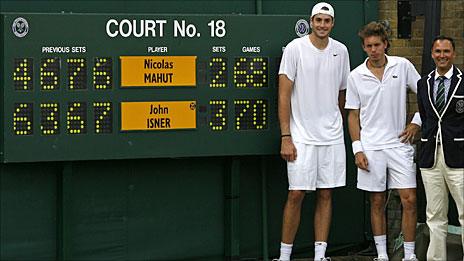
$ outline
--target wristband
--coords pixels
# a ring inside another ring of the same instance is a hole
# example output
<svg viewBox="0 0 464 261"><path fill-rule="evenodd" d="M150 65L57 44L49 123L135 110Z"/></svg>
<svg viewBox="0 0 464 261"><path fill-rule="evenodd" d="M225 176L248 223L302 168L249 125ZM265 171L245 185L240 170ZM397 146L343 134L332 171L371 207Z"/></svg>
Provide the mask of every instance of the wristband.
<svg viewBox="0 0 464 261"><path fill-rule="evenodd" d="M282 133L281 138L286 137L291 137L291 134L283 134Z"/></svg>
<svg viewBox="0 0 464 261"><path fill-rule="evenodd" d="M363 149L362 144L360 140L355 140L357 141L352 142L352 146L353 154L356 155L356 153L361 152L363 152Z"/></svg>
<svg viewBox="0 0 464 261"><path fill-rule="evenodd" d="M412 118L411 123L418 125L420 128L422 125L422 123L420 115L417 111L414 115L413 120Z"/></svg>

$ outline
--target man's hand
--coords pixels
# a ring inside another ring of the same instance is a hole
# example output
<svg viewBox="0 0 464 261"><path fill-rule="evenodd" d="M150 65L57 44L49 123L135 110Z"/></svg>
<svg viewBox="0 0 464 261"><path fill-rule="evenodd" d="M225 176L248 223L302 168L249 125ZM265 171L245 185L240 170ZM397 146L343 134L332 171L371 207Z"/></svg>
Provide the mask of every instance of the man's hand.
<svg viewBox="0 0 464 261"><path fill-rule="evenodd" d="M419 125L412 123L410 123L406 128L399 136L401 142L406 143L412 143L417 132L419 131L420 127Z"/></svg>
<svg viewBox="0 0 464 261"><path fill-rule="evenodd" d="M355 163L357 167L361 169L369 172L368 165L368 160L364 153L365 152L359 152L355 154Z"/></svg>
<svg viewBox="0 0 464 261"><path fill-rule="evenodd" d="M281 157L285 160L291 162L295 160L296 160L297 155L297 151L296 148L293 143L291 137L282 137L281 145L281 149L280 154L281 152Z"/></svg>

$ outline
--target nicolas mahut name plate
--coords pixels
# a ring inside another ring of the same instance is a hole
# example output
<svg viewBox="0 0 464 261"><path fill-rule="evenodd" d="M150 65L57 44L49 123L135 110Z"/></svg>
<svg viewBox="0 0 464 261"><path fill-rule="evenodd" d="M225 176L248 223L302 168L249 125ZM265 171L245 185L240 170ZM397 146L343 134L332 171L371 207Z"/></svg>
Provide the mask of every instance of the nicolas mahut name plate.
<svg viewBox="0 0 464 261"><path fill-rule="evenodd" d="M121 87L139 87L162 86L196 86L196 56L120 56L121 66Z"/></svg>

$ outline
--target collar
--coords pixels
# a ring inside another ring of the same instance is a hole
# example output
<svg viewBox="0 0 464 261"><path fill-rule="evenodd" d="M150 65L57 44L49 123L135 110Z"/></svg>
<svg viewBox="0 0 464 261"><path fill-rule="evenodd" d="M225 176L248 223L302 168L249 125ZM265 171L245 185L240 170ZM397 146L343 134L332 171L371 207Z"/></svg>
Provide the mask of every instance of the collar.
<svg viewBox="0 0 464 261"><path fill-rule="evenodd" d="M452 65L450 69L443 75L446 79L451 79L452 75L453 75L454 65ZM436 81L440 75L438 73L437 69L435 69L435 73L434 80Z"/></svg>
<svg viewBox="0 0 464 261"><path fill-rule="evenodd" d="M315 46L312 42L309 36L310 35L308 35L305 42L314 50L318 51L319 52L324 52L331 49L333 40L331 37L328 37L328 42L327 46L323 49L320 49Z"/></svg>
<svg viewBox="0 0 464 261"><path fill-rule="evenodd" d="M385 67L385 71L389 68L393 67L398 63L396 59L392 56L389 56L385 54L385 55L387 62L386 66ZM366 58L363 63L361 69L361 74L368 75L372 75L372 74L367 66L367 62L369 58Z"/></svg>

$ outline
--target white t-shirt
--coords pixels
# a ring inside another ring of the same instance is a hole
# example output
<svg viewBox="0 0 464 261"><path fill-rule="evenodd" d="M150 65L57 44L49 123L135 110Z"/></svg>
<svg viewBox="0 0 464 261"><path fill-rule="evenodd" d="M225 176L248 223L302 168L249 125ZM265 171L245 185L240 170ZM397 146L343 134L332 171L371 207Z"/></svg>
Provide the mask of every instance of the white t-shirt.
<svg viewBox="0 0 464 261"><path fill-rule="evenodd" d="M318 145L328 145L344 143L343 134L343 124L341 114L338 105L338 101L339 91L346 89L346 82L350 70L348 50L345 45L329 37L328 46L323 50L317 49L310 41L309 36L305 36L291 41L285 48L280 66L279 74L285 74L293 83L293 88L291 96L290 129L293 140L300 143Z"/></svg>
<svg viewBox="0 0 464 261"><path fill-rule="evenodd" d="M351 72L348 79L345 109L360 109L361 141L362 145L365 150L378 150L396 147L403 145L398 136L404 131L406 124L406 116L407 88L411 89L415 93L417 93L417 82L420 77L413 65L405 58L393 56L386 56L387 60L387 64L385 68L383 77L381 82L367 67L366 64L367 60Z"/></svg>

